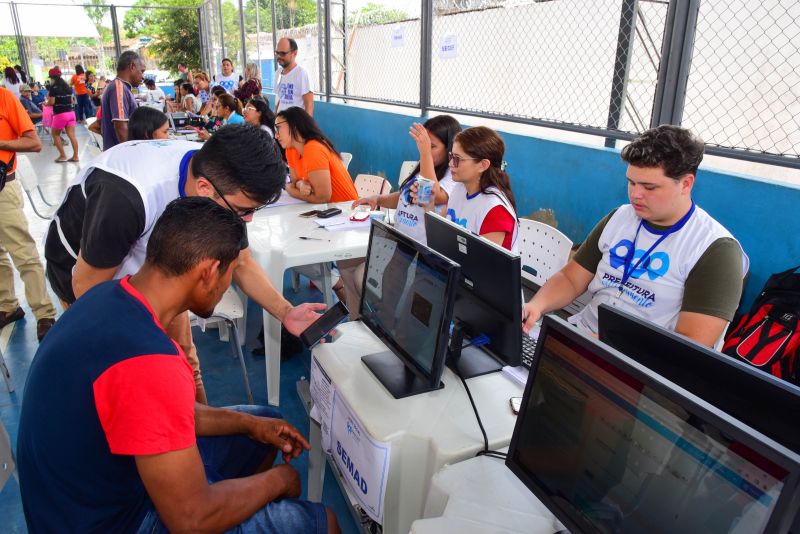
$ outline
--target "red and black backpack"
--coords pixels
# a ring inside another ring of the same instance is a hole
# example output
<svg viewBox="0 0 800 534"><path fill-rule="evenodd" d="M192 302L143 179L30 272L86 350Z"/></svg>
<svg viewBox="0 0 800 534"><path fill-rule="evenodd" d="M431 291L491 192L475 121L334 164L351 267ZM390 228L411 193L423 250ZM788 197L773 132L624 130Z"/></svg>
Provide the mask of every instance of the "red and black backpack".
<svg viewBox="0 0 800 534"><path fill-rule="evenodd" d="M796 267L783 272L774 274L768 279L749 312L740 318L733 329L726 336L722 351L729 356L742 360L762 370L789 382L800 385L800 326L797 321L800 316L800 274L794 272L800 267Z"/></svg>

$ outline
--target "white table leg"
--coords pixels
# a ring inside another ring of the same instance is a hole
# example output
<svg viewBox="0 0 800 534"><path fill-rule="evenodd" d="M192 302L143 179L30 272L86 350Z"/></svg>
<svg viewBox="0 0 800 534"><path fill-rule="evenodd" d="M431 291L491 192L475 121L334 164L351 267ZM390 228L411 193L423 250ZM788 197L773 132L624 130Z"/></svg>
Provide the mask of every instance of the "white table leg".
<svg viewBox="0 0 800 534"><path fill-rule="evenodd" d="M334 297L332 287L331 265L330 262L325 262L321 263L323 287L321 288L326 306L326 309L331 308L334 303Z"/></svg>
<svg viewBox="0 0 800 534"><path fill-rule="evenodd" d="M311 445L308 460L308 469L307 500L314 502L321 502L325 475L325 468L326 460L321 441L321 428L319 423L309 418L310 425L309 436L309 441Z"/></svg>
<svg viewBox="0 0 800 534"><path fill-rule="evenodd" d="M281 322L264 310L263 315L265 354L266 376L268 403L273 406L279 406L280 400L281 328ZM267 274L277 292L283 295L283 274L285 270L284 266L278 264L277 258L273 258L271 268Z"/></svg>

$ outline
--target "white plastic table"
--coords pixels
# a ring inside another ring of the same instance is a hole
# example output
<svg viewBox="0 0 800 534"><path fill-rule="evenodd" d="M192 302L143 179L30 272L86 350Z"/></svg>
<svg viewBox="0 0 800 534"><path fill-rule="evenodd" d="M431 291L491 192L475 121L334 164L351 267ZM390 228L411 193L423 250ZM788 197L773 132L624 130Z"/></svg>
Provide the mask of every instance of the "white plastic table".
<svg viewBox="0 0 800 534"><path fill-rule="evenodd" d="M470 534L497 532L527 534L550 534L563 530L563 526L538 498L507 468L502 460L481 456L444 467L432 479L425 506L424 519L415 520L411 527L411 534L438 534L449 533Z"/></svg>
<svg viewBox="0 0 800 534"><path fill-rule="evenodd" d="M390 465L385 491L383 532L387 534L406 534L413 521L422 517L426 495L433 475L444 466L471 458L483 447L483 439L464 387L452 371L446 368L442 377L445 387L435 391L401 399L394 399L361 361L362 356L388 349L361 321L340 324L333 342L319 345L313 349L313 354L336 388L356 414L363 428L376 440L391 443ZM508 446L516 420L508 405L510 397L521 396L523 388L499 372L467 380L486 430L490 448L495 449ZM309 468L308 498L318 501L324 474L320 432L311 432L312 447Z"/></svg>
<svg viewBox="0 0 800 534"><path fill-rule="evenodd" d="M335 204L288 203L257 212L248 227L249 248L254 258L263 268L276 290L282 294L285 270L297 266L321 263L365 256L368 246L369 228L343 231L329 231L318 227L312 218L303 218L298 215L311 210L337 206L346 214L350 212L352 201ZM266 377L269 404L279 406L280 376L281 323L264 310L263 317L265 344ZM328 308L332 304L330 272L326 268L322 290ZM315 238L303 241L299 236Z"/></svg>

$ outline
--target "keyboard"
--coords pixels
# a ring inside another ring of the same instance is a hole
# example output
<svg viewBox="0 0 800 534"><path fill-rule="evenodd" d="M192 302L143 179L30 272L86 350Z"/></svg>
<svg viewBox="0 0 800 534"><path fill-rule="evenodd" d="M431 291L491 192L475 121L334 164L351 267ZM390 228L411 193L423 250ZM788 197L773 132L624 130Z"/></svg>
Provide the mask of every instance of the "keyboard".
<svg viewBox="0 0 800 534"><path fill-rule="evenodd" d="M537 339L532 338L527 335L523 334L522 337L522 346L521 363L525 368L530 369L532 365L537 342Z"/></svg>

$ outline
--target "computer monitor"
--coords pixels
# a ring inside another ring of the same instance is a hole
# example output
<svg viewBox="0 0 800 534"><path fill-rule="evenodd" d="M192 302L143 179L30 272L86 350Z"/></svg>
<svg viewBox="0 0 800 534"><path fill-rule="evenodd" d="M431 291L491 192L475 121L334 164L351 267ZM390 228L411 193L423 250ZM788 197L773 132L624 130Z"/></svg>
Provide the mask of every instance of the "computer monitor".
<svg viewBox="0 0 800 534"><path fill-rule="evenodd" d="M459 271L457 264L380 221L372 220L360 308L361 321L391 350L365 356L361 359L374 375L396 399L444 387L441 381Z"/></svg>
<svg viewBox="0 0 800 534"><path fill-rule="evenodd" d="M600 305L598 315L600 340L650 369L792 450L800 454L800 388L733 358L705 347L676 333L657 326L650 322L606 305Z"/></svg>
<svg viewBox="0 0 800 534"><path fill-rule="evenodd" d="M490 337L490 343L481 350L463 350L459 359L450 363L457 366L462 377L467 378L499 370L505 365L519 366L522 347L522 312L521 261L519 256L492 242L473 233L445 218L428 211L425 215L425 226L428 246L461 265L462 280L457 293L453 317L467 337L472 339L482 333Z"/></svg>
<svg viewBox="0 0 800 534"><path fill-rule="evenodd" d="M800 500L800 459L799 455L605 344L583 334L560 318L546 315L512 439L506 464L571 532L632 533L668 533L787 532Z"/></svg>

